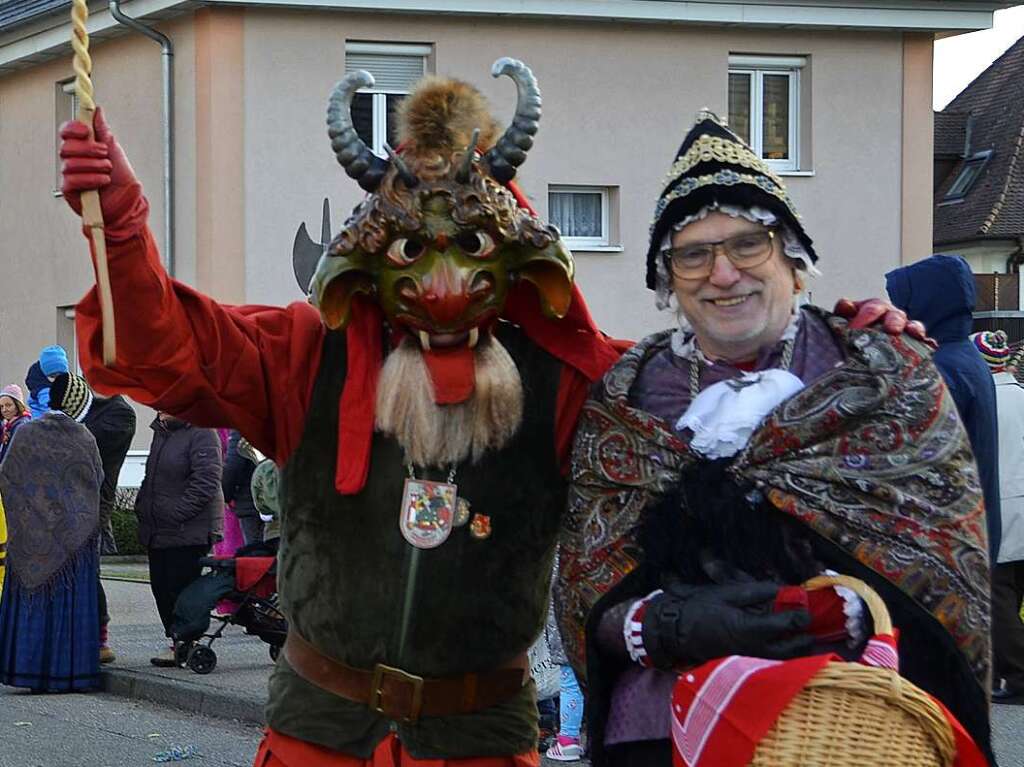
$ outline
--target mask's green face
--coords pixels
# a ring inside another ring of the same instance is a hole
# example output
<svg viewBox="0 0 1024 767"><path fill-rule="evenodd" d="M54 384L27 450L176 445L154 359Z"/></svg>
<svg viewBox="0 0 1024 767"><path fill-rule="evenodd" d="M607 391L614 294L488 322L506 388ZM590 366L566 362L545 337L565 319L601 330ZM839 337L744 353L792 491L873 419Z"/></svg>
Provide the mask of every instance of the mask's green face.
<svg viewBox="0 0 1024 767"><path fill-rule="evenodd" d="M358 210L321 259L312 284L312 296L329 328L343 328L349 319L353 295L363 293L376 299L390 322L420 338L421 343L443 347L476 342L477 331L501 315L511 284L519 278L532 282L539 292L543 309L548 316L563 317L569 308L574 270L571 254L560 240L557 232L518 208L509 191L483 174L474 174L465 184L447 180L409 190L392 176Z"/></svg>

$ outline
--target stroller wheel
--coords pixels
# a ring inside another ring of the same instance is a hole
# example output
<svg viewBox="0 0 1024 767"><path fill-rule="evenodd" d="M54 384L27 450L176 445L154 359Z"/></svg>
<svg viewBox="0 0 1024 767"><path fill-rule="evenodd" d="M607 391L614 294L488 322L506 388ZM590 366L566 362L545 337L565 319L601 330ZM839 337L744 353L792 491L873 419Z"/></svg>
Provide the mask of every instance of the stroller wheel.
<svg viewBox="0 0 1024 767"><path fill-rule="evenodd" d="M279 656L281 651L281 647L274 645L269 645L269 654L272 660L272 661L276 662Z"/></svg>
<svg viewBox="0 0 1024 767"><path fill-rule="evenodd" d="M196 645L189 655L187 663L189 669L198 674L204 675L213 671L216 666L217 660L216 654L211 648L204 645Z"/></svg>

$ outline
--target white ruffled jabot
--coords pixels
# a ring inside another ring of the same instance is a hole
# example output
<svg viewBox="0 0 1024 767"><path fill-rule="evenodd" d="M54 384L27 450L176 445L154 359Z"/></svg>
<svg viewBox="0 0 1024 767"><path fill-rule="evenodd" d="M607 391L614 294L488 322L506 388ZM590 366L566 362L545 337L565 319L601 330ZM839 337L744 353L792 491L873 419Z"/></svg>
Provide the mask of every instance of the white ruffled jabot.
<svg viewBox="0 0 1024 767"><path fill-rule="evenodd" d="M753 433L768 413L781 403L804 388L804 383L796 376L786 370L771 369L749 373L716 383L699 393L675 425L677 430L690 429L694 435L690 445L694 450L711 459L723 458L733 456L745 447Z"/></svg>

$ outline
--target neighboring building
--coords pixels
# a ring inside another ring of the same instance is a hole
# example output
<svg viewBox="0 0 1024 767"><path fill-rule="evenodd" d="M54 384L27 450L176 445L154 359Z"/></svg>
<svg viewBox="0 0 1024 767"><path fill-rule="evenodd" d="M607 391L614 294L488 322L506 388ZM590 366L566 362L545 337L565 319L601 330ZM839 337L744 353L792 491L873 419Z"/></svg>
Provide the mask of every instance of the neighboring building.
<svg viewBox="0 0 1024 767"><path fill-rule="evenodd" d="M975 273L978 290L976 330L1004 328L1015 342L1024 338L1024 308L1021 298L1020 264L1024 259L1024 38L1020 39L961 92L944 110L935 114L935 171L934 250L965 256Z"/></svg>
<svg viewBox="0 0 1024 767"><path fill-rule="evenodd" d="M782 173L816 243L825 276L811 286L814 301L829 306L839 295L882 296L885 271L931 253L932 204L919 190L932 186L932 53L934 36L986 28L1004 2L901 0L803 2L696 0L494 0L481 4L458 0L177 2L173 0L130 0L123 11L160 29L174 44L173 274L222 301L282 304L302 297L292 276L291 247L300 221L319 233L322 198L330 197L335 233L360 192L336 164L325 135L324 116L328 90L346 69L368 68L378 86L358 99L355 111L366 139L379 149L390 133L389 110L423 73L452 74L480 86L501 119L511 115L516 94L510 82L488 77L493 59L508 54L533 67L544 95L544 113L536 145L520 175L520 183L541 214L561 227L577 256L578 278L599 324L612 335L635 338L674 321L656 312L643 280L648 223L669 161L698 110L706 106L723 115ZM73 347L72 307L93 279L77 220L58 197L54 131L73 111L67 2L18 0L0 4L0 231L5 267L0 283L0 379L20 379L37 349L56 340ZM118 24L101 2L90 18L96 97L147 190L157 241L165 241L161 63L160 46Z"/></svg>

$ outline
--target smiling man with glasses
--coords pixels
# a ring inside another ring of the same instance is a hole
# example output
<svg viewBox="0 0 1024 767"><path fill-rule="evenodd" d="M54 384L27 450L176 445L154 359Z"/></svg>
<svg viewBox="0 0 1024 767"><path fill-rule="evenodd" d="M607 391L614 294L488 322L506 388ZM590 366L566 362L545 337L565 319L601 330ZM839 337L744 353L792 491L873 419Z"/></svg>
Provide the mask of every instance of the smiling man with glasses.
<svg viewBox="0 0 1024 767"><path fill-rule="evenodd" d="M565 644L580 673L586 672L594 765L671 765L672 751L709 735L717 716L742 718L743 712L720 712L733 693L712 704L707 733L687 730L694 723L669 707L672 689L689 677L678 672L733 655L780 660L830 651L857 658L872 630L857 597L838 590L811 596L800 585L827 570L863 579L882 595L900 631L901 673L945 703L986 753L990 753L987 691L989 584L980 488L967 437L926 345L907 336L862 329L801 299L818 257L781 179L717 118L703 112L676 155L654 213L646 278L661 308L676 307L679 327L647 337L624 355L587 402L578 427L559 589ZM725 763L709 752L699 764Z"/></svg>

